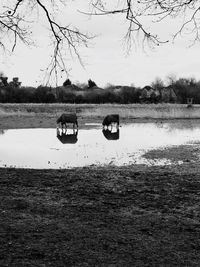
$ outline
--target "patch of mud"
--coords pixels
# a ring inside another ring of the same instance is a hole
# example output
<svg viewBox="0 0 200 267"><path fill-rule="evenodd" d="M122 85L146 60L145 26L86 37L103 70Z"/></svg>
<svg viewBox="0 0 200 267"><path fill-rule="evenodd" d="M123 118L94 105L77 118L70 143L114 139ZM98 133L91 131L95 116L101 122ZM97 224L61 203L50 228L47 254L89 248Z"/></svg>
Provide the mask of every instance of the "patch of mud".
<svg viewBox="0 0 200 267"><path fill-rule="evenodd" d="M164 159L169 160L173 163L178 164L181 162L198 162L200 159L200 144L186 144L188 145L183 145L168 147L160 149L155 149L147 152L142 156L145 158L149 160L159 160Z"/></svg>

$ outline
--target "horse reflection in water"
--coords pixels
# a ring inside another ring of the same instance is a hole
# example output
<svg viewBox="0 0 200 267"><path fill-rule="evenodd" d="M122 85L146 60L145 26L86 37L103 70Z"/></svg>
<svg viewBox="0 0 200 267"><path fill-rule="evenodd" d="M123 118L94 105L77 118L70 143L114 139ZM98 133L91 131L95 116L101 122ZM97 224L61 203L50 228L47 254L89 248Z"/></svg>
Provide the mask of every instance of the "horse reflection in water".
<svg viewBox="0 0 200 267"><path fill-rule="evenodd" d="M118 140L119 138L119 128L115 129L117 130L113 132L113 131L107 128L108 129L103 129L102 132L106 139L109 140Z"/></svg>
<svg viewBox="0 0 200 267"><path fill-rule="evenodd" d="M104 129L109 127L110 126L112 130L113 125L115 125L118 129L119 125L119 115L117 114L109 114L111 115L107 115L104 119L102 123Z"/></svg>
<svg viewBox="0 0 200 267"><path fill-rule="evenodd" d="M107 140L118 140L119 138L119 115L117 114L110 114L105 117L102 123L103 127L103 131L102 129L103 134ZM114 125L114 129L113 131L113 127Z"/></svg>
<svg viewBox="0 0 200 267"><path fill-rule="evenodd" d="M73 129L73 133L67 133L66 129L64 133L64 131L59 129L58 127L57 129L57 137L60 141L61 142L64 144L73 144L77 143L78 139L78 129L74 130L76 129Z"/></svg>

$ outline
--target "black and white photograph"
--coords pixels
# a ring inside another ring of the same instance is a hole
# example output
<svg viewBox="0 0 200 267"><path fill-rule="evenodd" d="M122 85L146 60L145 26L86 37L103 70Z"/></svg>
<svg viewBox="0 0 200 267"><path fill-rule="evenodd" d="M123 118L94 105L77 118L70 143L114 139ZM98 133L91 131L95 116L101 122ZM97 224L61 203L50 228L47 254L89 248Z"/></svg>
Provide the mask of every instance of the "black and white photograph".
<svg viewBox="0 0 200 267"><path fill-rule="evenodd" d="M200 0L0 0L0 267L87 267L200 266L200 57Z"/></svg>

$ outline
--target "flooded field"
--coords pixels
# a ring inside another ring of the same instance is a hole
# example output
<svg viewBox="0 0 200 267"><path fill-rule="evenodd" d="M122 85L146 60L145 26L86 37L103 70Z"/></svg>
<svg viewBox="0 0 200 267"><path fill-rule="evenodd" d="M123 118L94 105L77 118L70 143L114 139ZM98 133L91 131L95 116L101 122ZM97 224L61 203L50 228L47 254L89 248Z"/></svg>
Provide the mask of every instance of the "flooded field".
<svg viewBox="0 0 200 267"><path fill-rule="evenodd" d="M74 132L70 128L65 135L55 129L22 129L0 130L0 167L34 168L41 169L54 169L86 166L93 165L99 165L112 164L120 166L130 164L141 164L156 165L171 164L170 160L161 159L153 160L143 158L143 155L150 150L184 144L190 144L200 141L200 123L189 121L186 123L174 121L170 123L144 123L124 124L118 130L114 128L112 131L108 130L102 131L101 124L94 124L86 125L86 129L80 129Z"/></svg>

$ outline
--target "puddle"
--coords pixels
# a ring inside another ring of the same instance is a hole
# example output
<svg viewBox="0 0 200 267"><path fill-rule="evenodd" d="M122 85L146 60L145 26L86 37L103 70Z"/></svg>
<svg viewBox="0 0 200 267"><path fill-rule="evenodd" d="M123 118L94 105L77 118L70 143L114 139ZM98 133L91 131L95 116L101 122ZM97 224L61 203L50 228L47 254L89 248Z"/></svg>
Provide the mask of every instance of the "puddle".
<svg viewBox="0 0 200 267"><path fill-rule="evenodd" d="M80 129L75 133L70 129L67 136L59 132L58 138L56 129L20 129L0 131L0 167L15 167L22 168L53 169L77 167L92 165L100 165L109 164L122 165L135 163L136 164L158 164L156 165L170 164L170 160L158 160L153 162L142 157L143 154L152 149L167 147L200 141L200 123L194 125L190 125L173 122L173 123L138 123L123 125L118 132L115 128L112 132L106 131L102 132L101 126L90 129Z"/></svg>

